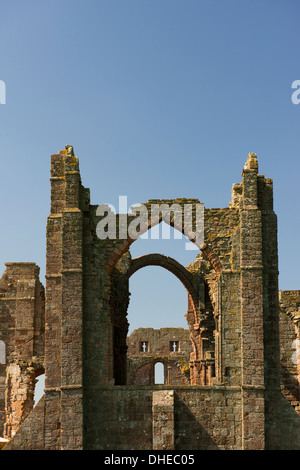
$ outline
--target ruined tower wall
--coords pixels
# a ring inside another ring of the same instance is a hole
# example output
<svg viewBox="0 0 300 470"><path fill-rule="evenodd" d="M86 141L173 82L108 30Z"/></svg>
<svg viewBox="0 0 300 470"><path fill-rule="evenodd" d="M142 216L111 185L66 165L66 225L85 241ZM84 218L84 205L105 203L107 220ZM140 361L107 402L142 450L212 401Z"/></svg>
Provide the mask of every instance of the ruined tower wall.
<svg viewBox="0 0 300 470"><path fill-rule="evenodd" d="M45 298L44 288L39 279L39 267L34 263L6 263L6 269L0 280L0 339L1 349L0 372L0 434L10 439L33 407L33 403L35 383L35 377L42 372L44 365L44 320Z"/></svg>
<svg viewBox="0 0 300 470"><path fill-rule="evenodd" d="M77 158L63 150L60 154L51 156L51 212L47 222L46 298L45 365L46 369L45 392L45 449L66 448L72 448L77 449L82 447L82 294L82 251L83 229L82 212L85 194L81 184L78 162ZM74 417L70 423L70 416Z"/></svg>

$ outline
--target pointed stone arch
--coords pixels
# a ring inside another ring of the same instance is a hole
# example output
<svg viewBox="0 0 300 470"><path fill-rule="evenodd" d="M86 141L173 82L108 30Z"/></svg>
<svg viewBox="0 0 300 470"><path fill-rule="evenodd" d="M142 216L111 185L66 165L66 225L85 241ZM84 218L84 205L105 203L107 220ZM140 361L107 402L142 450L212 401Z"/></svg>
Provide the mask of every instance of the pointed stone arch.
<svg viewBox="0 0 300 470"><path fill-rule="evenodd" d="M186 317L189 330L191 343L193 347L193 351L190 356L191 384L203 384L207 382L203 374L203 364L204 356L203 343L207 338L207 315L205 311L205 301L203 297L204 291L204 280L202 276L196 275L191 272L174 259L168 256L157 253L144 255L131 260L126 274L127 281L137 271L142 268L149 266L159 266L167 270L177 277L186 289L188 296L188 307Z"/></svg>
<svg viewBox="0 0 300 470"><path fill-rule="evenodd" d="M199 321L199 317L198 313L199 309L199 295L197 292L197 288L194 282L193 276L187 269L174 259L168 256L163 255L158 253L154 253L145 255L132 259L130 265L127 275L128 278L141 268L148 266L159 266L166 269L177 277L181 282L186 289L189 296L190 296L191 302L192 307L194 315L193 323L197 323Z"/></svg>
<svg viewBox="0 0 300 470"><path fill-rule="evenodd" d="M117 239L115 242L114 248L111 252L106 265L107 274L111 274L115 266L124 253L128 251L132 243L152 228L163 222L169 225L173 228L177 230L189 239L203 254L208 261L218 276L223 269L222 264L218 256L200 236L197 241L195 234L190 227L188 230L184 225L184 221L181 225L176 222L174 212L172 217L168 218L161 215L155 220L151 220L151 211L149 210L153 201L159 205L169 204L170 206L177 205L183 207L186 203L191 205L193 208L193 214L195 214L197 205L201 204L198 199L175 199L173 200L150 200L141 206L146 207L148 211L148 217L147 222L142 226L139 234L136 238L132 238L128 235L127 238L121 239ZM126 215L127 231L126 233L128 233L128 228L134 217ZM116 218L118 227L123 223L121 217L123 216L117 213ZM195 215L193 215L193 224L196 225L195 219Z"/></svg>

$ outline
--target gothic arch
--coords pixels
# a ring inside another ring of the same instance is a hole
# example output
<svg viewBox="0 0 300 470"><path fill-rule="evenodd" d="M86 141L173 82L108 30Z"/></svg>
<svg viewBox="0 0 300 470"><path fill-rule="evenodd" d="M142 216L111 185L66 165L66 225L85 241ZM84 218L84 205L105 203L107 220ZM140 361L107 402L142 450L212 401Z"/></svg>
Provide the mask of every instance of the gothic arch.
<svg viewBox="0 0 300 470"><path fill-rule="evenodd" d="M149 216L147 222L140 230L139 236L143 235L149 230L159 224L163 221L190 239L189 240L196 245L199 250L203 253L205 257L210 263L215 272L219 275L222 270L222 264L218 256L208 245L193 238L193 232L190 230L185 230L184 224L178 226L175 220L175 216L173 213L173 217L167 218L161 215L158 219L153 222ZM106 267L108 274L110 274L118 261L124 253L128 251L131 245L137 238L132 239L129 235L125 239L119 240L111 254ZM166 203L170 205L177 204L181 205L186 203L186 200L180 200L179 204L177 200L155 200L155 203L162 205ZM152 200L143 205L148 208L150 208ZM192 200L192 204L199 204L199 200ZM130 222L130 216L127 221L128 226ZM119 213L116 217L120 217Z"/></svg>
<svg viewBox="0 0 300 470"><path fill-rule="evenodd" d="M107 263L107 271L110 275L119 260L129 249L131 245L135 240L133 240L128 238L119 243L114 250L113 250ZM211 250L207 244L203 244L199 249L210 263L213 269L218 276L221 272L223 267L218 255Z"/></svg>
<svg viewBox="0 0 300 470"><path fill-rule="evenodd" d="M165 385L189 385L189 380L180 369L179 365L174 359L166 357L159 356L155 358L145 358L145 361L139 365L133 370L129 379L129 385L153 385L161 383ZM157 370L156 368L157 364L161 364L163 369L163 382L156 382L157 374Z"/></svg>
<svg viewBox="0 0 300 470"><path fill-rule="evenodd" d="M160 206L165 204L172 208L173 204L180 204L179 210L184 211L183 205L187 203L193 205L192 225L195 226L196 219L195 215L196 211L195 204L199 204L198 200L190 200L179 199L175 200L151 200L141 206L148 208L143 221L139 225L133 215L125 214L115 214L112 219L118 229L113 231L112 243L109 241L105 267L108 278L109 289L114 290L115 278L127 279L127 285L130 276L137 270L145 266L156 265L161 266L173 273L181 281L188 293L188 306L186 318L194 351L191 355L191 384L207 384L207 379L203 379L206 360L206 350L213 347L213 343L210 339L209 320L203 300L205 296L203 292L205 283L204 278L194 275L174 260L159 254L146 255L133 262L121 262L123 255L128 252L132 243L149 230L163 222L179 231L197 246L209 263L217 278L222 270L222 265L218 256L196 233L177 222L175 210L170 218L162 216L152 219L149 209L153 202ZM118 366L114 370L125 370L126 353L118 354L120 344L124 345L120 348L125 351L126 335L128 324L125 311L120 317L118 310L111 309L111 312L116 312L123 325L114 324L115 331L114 336L114 363ZM121 384L125 380L114 373L115 383ZM136 229L134 233L130 229L132 221ZM121 232L126 238L118 238ZM120 367L120 359L125 366ZM98 219L97 227L102 219ZM116 341L120 334L122 338ZM123 290L117 288L119 293ZM113 293L110 299L114 299ZM199 233L201 229L198 225ZM118 336L117 331L121 332Z"/></svg>
<svg viewBox="0 0 300 470"><path fill-rule="evenodd" d="M179 279L186 289L190 298L194 315L194 323L197 323L198 319L199 300L199 296L193 284L192 275L187 269L174 259L170 257L157 253L140 256L140 257L132 259L127 274L128 279L137 271L142 268L148 266L160 266L164 268L173 274Z"/></svg>
<svg viewBox="0 0 300 470"><path fill-rule="evenodd" d="M203 300L201 291L204 287L204 279L198 275L196 279L193 274L173 258L157 253L145 255L132 259L127 270L126 275L127 279L140 269L147 266L160 266L166 269L178 278L186 289L188 294L188 307L186 317L190 334L190 338L193 350L190 356L191 380L191 384L206 384L207 382L205 369L207 368L205 362L204 342L208 342L207 316L205 309L205 298Z"/></svg>
<svg viewBox="0 0 300 470"><path fill-rule="evenodd" d="M167 358L158 357L156 358L145 358L144 362L135 368L130 379L129 385L151 385L155 384L155 367L158 363L163 365L164 384L167 376L166 370L168 362Z"/></svg>

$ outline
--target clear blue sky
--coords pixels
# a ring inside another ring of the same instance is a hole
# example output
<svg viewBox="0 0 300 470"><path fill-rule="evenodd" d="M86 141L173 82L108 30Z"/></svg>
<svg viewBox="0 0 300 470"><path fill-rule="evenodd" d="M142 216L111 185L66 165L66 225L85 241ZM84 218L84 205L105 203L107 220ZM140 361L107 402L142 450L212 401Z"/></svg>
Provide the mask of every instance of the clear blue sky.
<svg viewBox="0 0 300 470"><path fill-rule="evenodd" d="M45 275L45 228L50 205L50 155L71 144L79 158L83 185L91 189L92 204L105 202L118 205L118 195L127 195L129 204L144 202L150 198L196 197L208 207L228 207L232 183L241 182L241 171L249 152L258 153L260 173L274 180L275 209L279 225L280 289L300 289L298 240L300 231L299 196L300 105L291 103L292 81L300 79L299 25L300 5L298 0L76 0L13 0L1 4L0 31L1 66L0 77L6 84L6 104L0 106L1 211L0 264L2 272L6 261L35 261L40 266L42 283ZM131 280L132 301L129 311L130 329L140 326L185 326L186 293L179 281L161 268L147 268L136 273ZM184 241L139 241L132 245L132 256L158 251L171 256L186 265L196 256L196 252L184 250Z"/></svg>

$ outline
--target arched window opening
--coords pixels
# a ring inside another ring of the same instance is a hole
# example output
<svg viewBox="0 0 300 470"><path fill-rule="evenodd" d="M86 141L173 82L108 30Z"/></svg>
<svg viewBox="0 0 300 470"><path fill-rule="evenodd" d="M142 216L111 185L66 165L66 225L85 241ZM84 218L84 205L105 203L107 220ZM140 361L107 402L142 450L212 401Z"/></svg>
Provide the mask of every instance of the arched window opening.
<svg viewBox="0 0 300 470"><path fill-rule="evenodd" d="M170 341L170 351L173 352L178 352L179 350L179 341Z"/></svg>
<svg viewBox="0 0 300 470"><path fill-rule="evenodd" d="M163 384L165 383L164 364L161 362L156 362L155 366L154 367L154 384Z"/></svg>
<svg viewBox="0 0 300 470"><path fill-rule="evenodd" d="M1 340L0 343L0 365L5 365L6 363L6 347L5 342Z"/></svg>
<svg viewBox="0 0 300 470"><path fill-rule="evenodd" d="M143 341L141 342L140 343L140 352L148 352L149 350L149 345L148 341Z"/></svg>
<svg viewBox="0 0 300 470"><path fill-rule="evenodd" d="M127 273L122 285L122 276L115 272L113 287L113 299L119 299L112 303L112 313L116 325L119 320L122 330L122 350L118 348L117 335L114 333L114 374L115 386L133 382L140 383L164 384L189 381L189 367L186 373L168 365L160 363L156 367L152 361L160 357L168 357L167 361L175 361L177 355L184 356L185 363L189 364L194 347L190 337L190 327L196 323L199 293L193 282L191 272L188 266L197 259L199 249L191 250L191 246L196 247L187 238L174 229L170 227L170 237L155 238L151 236L151 231L158 228L165 233L166 226L162 223L147 232L148 237L140 236L130 247L130 254L125 252L125 257L120 263L120 273ZM149 368L144 364L134 376L134 361L143 358L144 363L148 359ZM122 315L126 316L126 323L120 320ZM166 377L163 371L164 367L168 373ZM121 379L119 371L123 370Z"/></svg>
<svg viewBox="0 0 300 470"><path fill-rule="evenodd" d="M44 394L45 382L45 374L42 374L37 377L37 381L35 385L34 400L34 406L36 406L36 405Z"/></svg>

